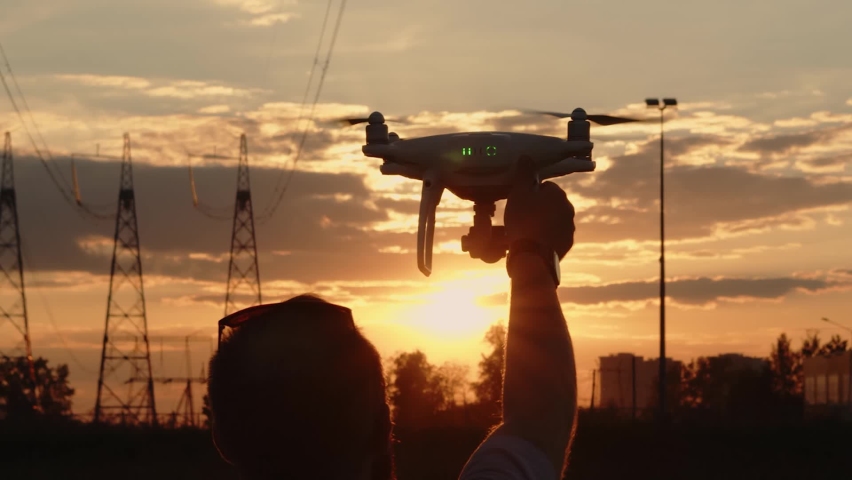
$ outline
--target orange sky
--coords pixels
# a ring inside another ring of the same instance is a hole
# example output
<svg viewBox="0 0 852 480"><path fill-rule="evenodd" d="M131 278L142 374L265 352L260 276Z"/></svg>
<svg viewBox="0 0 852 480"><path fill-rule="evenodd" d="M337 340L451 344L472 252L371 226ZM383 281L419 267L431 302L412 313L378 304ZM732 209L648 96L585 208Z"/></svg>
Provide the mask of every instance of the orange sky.
<svg viewBox="0 0 852 480"><path fill-rule="evenodd" d="M825 316L850 326L852 183L852 70L830 54L844 34L830 17L811 12L800 33L779 25L758 27L761 43L728 38L694 12L680 12L676 31L701 30L714 41L693 39L686 45L659 47L680 70L668 65L650 74L630 64L648 46L603 41L554 63L567 41L561 29L544 21L539 39L517 24L517 52L536 52L511 58L520 68L508 68L483 38L501 39L500 33L481 26L478 36L411 6L380 14L393 31L385 44L361 37L357 25L371 25L374 6L360 5L348 11L311 132L291 186L272 220L256 227L265 300L274 301L307 291L353 307L357 321L386 356L420 347L436 364L452 361L470 364L473 375L487 326L507 317L505 265L487 265L460 253L458 240L472 222L472 207L446 193L439 209L434 275L427 279L417 271L414 255L418 183L379 174L379 161L362 156L363 127L339 129L330 120L379 108L388 116L404 117L410 124L391 127L403 137L470 130L510 130L564 136L566 122L519 114L517 106L646 115L641 99L660 90L682 101L666 125L667 191L668 348L677 359L727 352L766 355L780 331L801 339L809 328L849 336L818 319ZM102 40L95 46L79 27L61 26L67 42L50 33L61 19L84 15L89 2L34 11L24 2L15 3L21 23L0 22L0 36L38 126L54 156L56 171L70 180L70 152L120 153L122 132L131 132L150 335L182 335L199 330L213 338L223 302L231 224L203 217L192 209L186 165L186 152L236 155L240 132L248 136L254 200L259 211L272 203L274 188L297 146L299 109L322 12L294 2L197 1L184 33L165 20L161 31L132 29L133 42L104 27L93 30ZM577 245L564 261L561 297L577 350L581 401L588 402L591 372L598 356L627 350L653 358L658 349L658 129L653 125L592 128L598 171L559 179L577 207ZM5 106L0 112L0 130L12 130L34 353L71 366L77 413L92 409L105 310L113 223L81 218L62 198L36 159L19 117ZM196 161L195 172L201 201L228 211L234 197L235 161ZM84 200L113 208L119 168L112 160L77 162ZM157 375L185 375L180 345L153 344L152 357ZM456 51L479 68L459 71L460 57L438 62L448 47L424 32L446 28L467 39ZM797 54L775 61L759 45L783 45L780 31L809 38ZM163 14L173 7L156 2L159 11L117 5L99 13L121 24L124 15ZM624 24L592 6L581 7L602 28ZM193 369L198 373L212 346L209 340L194 344ZM111 49L110 39L138 48L132 63ZM577 13L551 2L541 2L539 15ZM697 54L715 62L713 71L685 67ZM488 17L494 25L506 25L508 12L495 6ZM160 410L170 409L179 392L162 390ZM218 36L225 36L242 47L217 50ZM637 72L634 79L615 79L615 70ZM225 70L230 61L254 75ZM423 71L403 63L419 58ZM548 72L527 79L522 70ZM447 19L449 2L438 2Z"/></svg>

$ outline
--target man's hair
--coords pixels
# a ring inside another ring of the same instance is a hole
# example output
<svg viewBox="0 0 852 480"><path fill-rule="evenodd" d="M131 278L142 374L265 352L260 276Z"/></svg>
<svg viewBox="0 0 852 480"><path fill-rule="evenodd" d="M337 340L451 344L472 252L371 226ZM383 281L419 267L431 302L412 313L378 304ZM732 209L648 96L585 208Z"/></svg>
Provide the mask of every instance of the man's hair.
<svg viewBox="0 0 852 480"><path fill-rule="evenodd" d="M208 386L216 444L223 456L248 478L278 477L322 480L355 477L372 463L372 479L387 480L393 478L390 417L387 405L381 358L374 346L355 327L342 325L340 329L318 328L318 323L329 324L323 318L314 323L308 318L309 304L326 301L312 295L303 295L284 302L288 307L245 322L224 339L210 362Z"/></svg>

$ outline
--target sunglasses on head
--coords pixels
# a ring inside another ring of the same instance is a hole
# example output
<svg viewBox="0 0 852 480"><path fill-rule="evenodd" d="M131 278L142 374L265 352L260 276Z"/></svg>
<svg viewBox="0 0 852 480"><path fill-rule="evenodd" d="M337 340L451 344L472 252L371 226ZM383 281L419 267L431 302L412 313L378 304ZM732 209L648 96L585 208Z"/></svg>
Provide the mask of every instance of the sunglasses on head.
<svg viewBox="0 0 852 480"><path fill-rule="evenodd" d="M218 323L218 345L235 330L253 320L262 318L269 319L280 316L280 321L300 325L309 323L318 327L324 327L337 331L356 330L350 308L319 301L286 301L279 303L258 305L246 308L222 318Z"/></svg>

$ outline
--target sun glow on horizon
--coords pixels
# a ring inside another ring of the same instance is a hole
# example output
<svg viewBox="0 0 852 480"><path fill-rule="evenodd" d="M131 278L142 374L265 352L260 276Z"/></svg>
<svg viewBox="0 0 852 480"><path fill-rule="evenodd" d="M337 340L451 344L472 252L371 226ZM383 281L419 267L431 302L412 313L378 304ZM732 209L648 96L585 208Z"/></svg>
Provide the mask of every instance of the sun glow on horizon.
<svg viewBox="0 0 852 480"><path fill-rule="evenodd" d="M411 298L408 306L403 308L399 317L401 322L425 335L447 340L478 339L489 326L507 315L504 306L490 306L483 303L482 298L507 289L505 275L489 272L479 272L475 274L455 275L454 279L437 283L431 291Z"/></svg>

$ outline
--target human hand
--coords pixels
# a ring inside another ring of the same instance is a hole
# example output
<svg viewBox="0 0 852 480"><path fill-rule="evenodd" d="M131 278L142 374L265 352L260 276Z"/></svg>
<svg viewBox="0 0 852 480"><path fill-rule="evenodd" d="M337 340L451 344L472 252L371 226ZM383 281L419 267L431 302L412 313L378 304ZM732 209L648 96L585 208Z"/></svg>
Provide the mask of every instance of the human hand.
<svg viewBox="0 0 852 480"><path fill-rule="evenodd" d="M575 211L566 194L559 186L552 182L538 183L532 159L527 158L519 160L518 175L515 186L509 195L504 213L505 232L509 245L520 239L529 239L551 248L556 252L561 260L573 246L575 228L574 221Z"/></svg>

